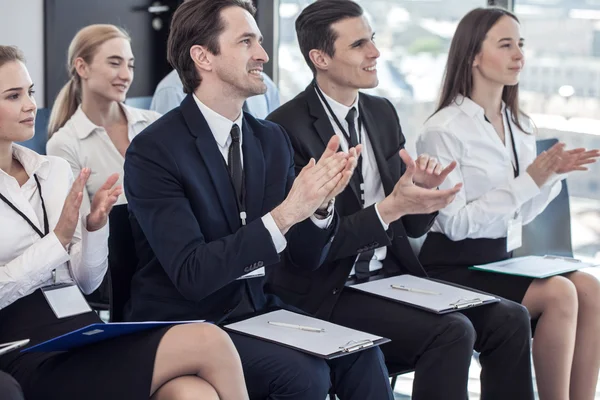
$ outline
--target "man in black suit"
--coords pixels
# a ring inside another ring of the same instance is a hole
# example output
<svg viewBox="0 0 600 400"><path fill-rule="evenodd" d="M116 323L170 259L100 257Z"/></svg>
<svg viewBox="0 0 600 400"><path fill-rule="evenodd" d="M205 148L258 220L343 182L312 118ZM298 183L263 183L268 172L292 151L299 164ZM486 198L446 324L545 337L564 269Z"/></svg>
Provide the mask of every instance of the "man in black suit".
<svg viewBox="0 0 600 400"><path fill-rule="evenodd" d="M222 325L276 308L290 308L276 297L263 292L265 270L277 269L281 259L298 269L309 270L318 268L326 255L337 226L332 199L345 188L357 163L357 151L337 152L339 140L332 140L317 162L311 160L295 179L292 149L284 130L276 124L256 119L241 109L245 98L265 92L261 71L268 57L261 45L261 36L253 16L254 8L249 0L190 0L174 13L168 45L168 58L181 77L187 96L179 106L154 123L135 138L127 151L125 165L125 187L132 218L132 228L141 265L133 279L127 314L130 320L178 320L205 319ZM341 399L393 399L381 350L374 348L327 362L301 352L246 336L230 333L240 355L251 399L323 400L332 384Z"/></svg>
<svg viewBox="0 0 600 400"><path fill-rule="evenodd" d="M354 283L400 274L426 275L411 248L407 237L419 237L427 232L439 210L452 201L460 186L447 190L435 190L456 164L443 168L427 155L413 161L403 148L405 141L395 109L388 100L358 92L377 85L376 61L380 54L373 41L374 34L359 5L350 0L320 0L306 7L296 21L296 29L301 50L316 79L298 96L269 115L268 119L283 126L289 135L294 149L297 169L322 152L331 137L340 137L342 149L363 143L361 159L348 188L336 198L335 207L340 216L340 225L324 266L315 271L300 270L291 266L270 272L268 289L286 301L320 317L339 324L389 337L393 342L382 346L387 362L415 369L413 399L464 400L467 396L468 369L474 348L481 352L482 376L482 399L533 399L530 359L530 330L528 313L521 305L508 301L443 315L439 315L369 295L352 289Z"/></svg>

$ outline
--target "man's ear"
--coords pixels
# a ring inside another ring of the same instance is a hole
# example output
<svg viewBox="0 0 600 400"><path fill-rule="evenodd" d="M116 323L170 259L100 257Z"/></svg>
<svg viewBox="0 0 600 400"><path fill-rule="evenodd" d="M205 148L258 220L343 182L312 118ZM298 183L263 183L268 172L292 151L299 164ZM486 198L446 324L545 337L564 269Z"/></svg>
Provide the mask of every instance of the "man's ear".
<svg viewBox="0 0 600 400"><path fill-rule="evenodd" d="M313 49L309 53L309 57L311 61L317 70L328 70L331 58L321 50Z"/></svg>
<svg viewBox="0 0 600 400"><path fill-rule="evenodd" d="M203 46L195 45L190 48L190 56L197 68L198 68L202 71L212 71L213 66L212 63L212 54Z"/></svg>

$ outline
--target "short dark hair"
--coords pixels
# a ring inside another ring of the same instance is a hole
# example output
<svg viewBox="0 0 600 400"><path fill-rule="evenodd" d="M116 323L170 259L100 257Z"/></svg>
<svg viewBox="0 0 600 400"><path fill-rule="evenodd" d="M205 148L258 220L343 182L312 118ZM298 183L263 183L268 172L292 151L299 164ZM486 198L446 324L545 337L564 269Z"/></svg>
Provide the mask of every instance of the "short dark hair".
<svg viewBox="0 0 600 400"><path fill-rule="evenodd" d="M322 51L331 57L335 55L335 49L334 44L338 36L331 27L334 23L347 18L360 17L364 14L361 6L355 2L350 0L318 0L305 8L298 17L295 24L298 41L301 52L311 70L316 74L316 69L311 60L309 55L310 51L314 49Z"/></svg>
<svg viewBox="0 0 600 400"><path fill-rule="evenodd" d="M178 7L173 16L171 23L167 47L167 59L176 70L182 81L185 93L191 93L201 84L201 78L189 53L192 46L197 45L205 46L213 54L218 55L220 51L218 38L226 27L221 15L222 10L229 7L240 7L246 10L254 16L257 11L250 0L189 0Z"/></svg>

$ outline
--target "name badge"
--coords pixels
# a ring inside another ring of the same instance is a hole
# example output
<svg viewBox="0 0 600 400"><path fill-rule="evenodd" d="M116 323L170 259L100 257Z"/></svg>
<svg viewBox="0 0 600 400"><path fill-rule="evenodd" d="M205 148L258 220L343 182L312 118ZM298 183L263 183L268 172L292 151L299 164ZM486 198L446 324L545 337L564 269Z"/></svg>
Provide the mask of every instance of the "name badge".
<svg viewBox="0 0 600 400"><path fill-rule="evenodd" d="M261 267L242 276L238 278L237 279L237 280L244 279L248 279L260 277L265 276L265 268L263 267Z"/></svg>
<svg viewBox="0 0 600 400"><path fill-rule="evenodd" d="M77 285L70 283L61 284L48 286L41 289L48 303L58 319L81 314L92 311L90 307Z"/></svg>
<svg viewBox="0 0 600 400"><path fill-rule="evenodd" d="M521 247L522 245L522 227L523 225L521 216L517 216L508 222L507 239L507 253Z"/></svg>

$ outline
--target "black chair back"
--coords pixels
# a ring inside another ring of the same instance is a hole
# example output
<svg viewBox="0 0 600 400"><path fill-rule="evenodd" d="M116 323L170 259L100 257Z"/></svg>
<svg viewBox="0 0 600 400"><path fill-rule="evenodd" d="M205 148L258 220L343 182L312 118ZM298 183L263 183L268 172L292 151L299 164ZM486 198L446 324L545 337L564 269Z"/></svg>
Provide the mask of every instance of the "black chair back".
<svg viewBox="0 0 600 400"><path fill-rule="evenodd" d="M545 210L530 223L523 227L523 243L522 247L514 251L514 256L542 255L556 255L566 257L573 257L571 237L571 220L568 189L566 180L563 180L560 194L547 206ZM537 148L538 154L548 149L559 141L556 139L545 139L537 141Z"/></svg>
<svg viewBox="0 0 600 400"><path fill-rule="evenodd" d="M114 206L109 216L110 227L110 234L108 242L109 252L108 261L109 259L110 311L110 318L111 322L122 322L124 319L124 307L130 297L131 291L131 281L136 269L138 263L132 231L129 219L129 213L127 205Z"/></svg>

